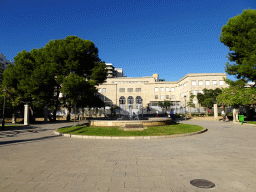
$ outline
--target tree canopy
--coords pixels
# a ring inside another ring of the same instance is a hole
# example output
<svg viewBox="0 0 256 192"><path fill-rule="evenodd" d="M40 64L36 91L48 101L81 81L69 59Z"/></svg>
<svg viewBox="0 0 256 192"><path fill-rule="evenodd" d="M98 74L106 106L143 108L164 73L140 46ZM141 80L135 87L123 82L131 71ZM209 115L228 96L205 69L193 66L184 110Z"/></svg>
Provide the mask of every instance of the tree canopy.
<svg viewBox="0 0 256 192"><path fill-rule="evenodd" d="M166 100L162 101L158 101L158 106L162 108L165 108L166 110L172 105L170 101Z"/></svg>
<svg viewBox="0 0 256 192"><path fill-rule="evenodd" d="M7 70L4 73L4 78L3 85L10 89L14 89L24 102L32 102L52 106L54 110L54 120L56 117L57 108L60 106L60 102L59 98L61 90L64 97L63 101L69 101L72 103L77 103L79 99L86 98L93 97L95 92L95 86L105 81L107 74L105 63L100 60L98 54L98 50L94 43L88 40L84 40L75 36L68 36L67 38L58 40L52 40L42 48L38 49L34 49L29 52L24 50L15 57L15 66L8 66Z"/></svg>
<svg viewBox="0 0 256 192"><path fill-rule="evenodd" d="M231 52L228 55L228 60L233 63L227 62L225 70L229 75L234 75L238 79L244 79L246 82L251 81L256 82L256 23L256 10L252 9L244 10L241 15L238 15L232 18L230 18L226 25L223 26L221 35L220 36L220 40L223 44L227 46Z"/></svg>
<svg viewBox="0 0 256 192"><path fill-rule="evenodd" d="M188 108L189 107L195 108L195 103L194 105L193 100L195 96L195 94L194 96L191 92L190 95L189 102L187 104Z"/></svg>
<svg viewBox="0 0 256 192"><path fill-rule="evenodd" d="M217 103L223 105L229 105L233 107L234 108L239 108L240 105L245 106L256 104L256 92L255 88L251 87L245 88L245 83L243 80L239 80L235 82L230 81L230 87L222 89L222 93L217 96Z"/></svg>
<svg viewBox="0 0 256 192"><path fill-rule="evenodd" d="M201 105L201 106L205 107L212 108L214 103L215 103L217 96L223 91L219 88L217 88L213 90L211 89L203 89L203 93L198 93L197 96L198 101Z"/></svg>

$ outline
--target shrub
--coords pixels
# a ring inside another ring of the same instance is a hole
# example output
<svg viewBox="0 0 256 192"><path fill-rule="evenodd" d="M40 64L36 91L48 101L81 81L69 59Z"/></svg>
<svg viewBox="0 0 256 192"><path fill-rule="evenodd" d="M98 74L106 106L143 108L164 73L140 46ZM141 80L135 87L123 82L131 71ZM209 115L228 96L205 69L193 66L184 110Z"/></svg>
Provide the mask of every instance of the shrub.
<svg viewBox="0 0 256 192"><path fill-rule="evenodd" d="M184 114L175 114L176 117L180 117L180 115L184 116Z"/></svg>

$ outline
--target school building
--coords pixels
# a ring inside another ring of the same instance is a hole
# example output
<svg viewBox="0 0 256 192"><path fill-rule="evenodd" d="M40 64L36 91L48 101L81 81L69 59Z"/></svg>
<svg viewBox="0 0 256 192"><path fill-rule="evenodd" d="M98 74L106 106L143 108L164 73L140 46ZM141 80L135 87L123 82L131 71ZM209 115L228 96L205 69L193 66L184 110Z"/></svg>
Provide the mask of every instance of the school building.
<svg viewBox="0 0 256 192"><path fill-rule="evenodd" d="M98 86L98 95L104 102L106 106L116 106L120 107L123 111L133 111L141 113L142 107L145 109L149 106L149 107L157 110L161 109L157 106L159 101L170 100L173 104L172 108L177 112L182 112L185 107L185 102L189 102L190 93L195 95L203 90L204 88L209 89L223 88L229 86L224 82L223 78L227 78L225 73L189 73L180 79L176 81L163 81L160 79L158 74L154 74L148 77L128 77L111 75L104 83ZM195 110L201 109L195 96L193 102L196 107L189 109L187 106L186 110L192 112L199 112ZM205 110L202 107L201 110Z"/></svg>

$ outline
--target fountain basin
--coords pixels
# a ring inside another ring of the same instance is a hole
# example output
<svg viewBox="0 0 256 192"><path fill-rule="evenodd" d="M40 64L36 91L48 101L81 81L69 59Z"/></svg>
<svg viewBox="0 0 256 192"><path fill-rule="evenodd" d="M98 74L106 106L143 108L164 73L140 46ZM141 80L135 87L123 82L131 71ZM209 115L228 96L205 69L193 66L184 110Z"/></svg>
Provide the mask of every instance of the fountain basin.
<svg viewBox="0 0 256 192"><path fill-rule="evenodd" d="M147 120L89 120L89 125L93 127L123 127L127 124L131 125L132 124L141 124L144 126L142 127L159 126L163 126L167 120L172 120L169 118L150 118Z"/></svg>

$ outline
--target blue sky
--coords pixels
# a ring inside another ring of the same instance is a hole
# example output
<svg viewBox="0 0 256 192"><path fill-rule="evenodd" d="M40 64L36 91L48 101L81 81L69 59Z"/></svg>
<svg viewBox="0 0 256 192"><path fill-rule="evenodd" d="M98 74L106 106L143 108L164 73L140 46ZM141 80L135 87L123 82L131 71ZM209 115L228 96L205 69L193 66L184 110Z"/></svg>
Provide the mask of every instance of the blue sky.
<svg viewBox="0 0 256 192"><path fill-rule="evenodd" d="M221 32L221 28L227 23L230 18L242 13L243 9L256 9L256 0L217 0L213 1L207 0L86 0L72 0L67 1L63 0L21 0L1 0L0 5L1 14L0 19L0 53L3 53L8 60L13 60L17 53L23 50L29 51L35 48L41 48L51 40L58 39L63 39L70 35L74 35L84 39L92 40L99 49L99 58L107 63L111 63L118 68L123 68L124 75L130 77L152 76L153 73L158 73L161 79L168 81L177 81L188 73L208 73L225 72L224 68L227 61L228 48L219 41L219 36ZM227 77L235 80L231 75Z"/></svg>

